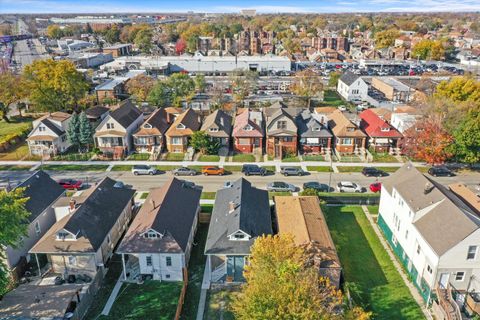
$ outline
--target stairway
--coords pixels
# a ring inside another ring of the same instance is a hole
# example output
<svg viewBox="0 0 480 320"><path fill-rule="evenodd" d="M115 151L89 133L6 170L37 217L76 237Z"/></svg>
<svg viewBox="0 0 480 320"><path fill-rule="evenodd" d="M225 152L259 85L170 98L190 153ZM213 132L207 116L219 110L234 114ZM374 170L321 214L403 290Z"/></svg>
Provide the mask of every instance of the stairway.
<svg viewBox="0 0 480 320"><path fill-rule="evenodd" d="M226 271L226 266L225 262L224 262L211 272L211 281L213 282L217 282L225 275Z"/></svg>
<svg viewBox="0 0 480 320"><path fill-rule="evenodd" d="M453 298L451 293L451 289L448 285L447 288L439 287L436 288L438 298L440 305L445 312L447 316L448 320L462 320L462 318L459 307Z"/></svg>

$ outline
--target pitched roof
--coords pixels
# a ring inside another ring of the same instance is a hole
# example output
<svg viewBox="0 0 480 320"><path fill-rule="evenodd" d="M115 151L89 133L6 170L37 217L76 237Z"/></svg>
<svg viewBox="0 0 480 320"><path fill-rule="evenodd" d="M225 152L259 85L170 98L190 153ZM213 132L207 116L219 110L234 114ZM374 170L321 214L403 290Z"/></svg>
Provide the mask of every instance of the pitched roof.
<svg viewBox="0 0 480 320"><path fill-rule="evenodd" d="M333 136L324 123L320 122L324 119L315 114L312 114L309 110L305 110L296 117L296 122L298 130L298 133L301 138L329 138L333 137Z"/></svg>
<svg viewBox="0 0 480 320"><path fill-rule="evenodd" d="M237 137L264 137L264 132L262 126L263 118L261 112L255 111L251 111L250 109L246 109L236 116L232 136ZM250 131L243 129L248 125L249 125L254 129Z"/></svg>
<svg viewBox="0 0 480 320"><path fill-rule="evenodd" d="M161 135L165 134L170 125L168 121L168 117L167 113L164 108L159 108L152 113L144 122L140 128L132 135L137 136L142 136Z"/></svg>
<svg viewBox="0 0 480 320"><path fill-rule="evenodd" d="M267 191L255 188L245 178L241 178L233 183L231 187L218 190L216 196L206 243L205 254L250 254L250 247L258 236L265 234L272 234L272 225L268 195ZM228 236L240 230L252 237L247 241L229 240ZM234 211L230 211L231 203L235 206Z"/></svg>
<svg viewBox="0 0 480 320"><path fill-rule="evenodd" d="M28 218L30 222L34 221L38 216L52 205L54 201L58 199L64 193L64 189L46 173L40 169L16 187L17 188L25 188L23 196L28 197L28 201L26 202L25 207L31 214Z"/></svg>
<svg viewBox="0 0 480 320"><path fill-rule="evenodd" d="M121 253L151 253L184 252L187 250L187 246L193 223L197 214L201 193L201 189L197 187L193 187L181 180L172 178L160 188L151 189L149 194L143 205L128 230L117 251ZM161 234L162 238L146 238L142 235L152 229Z"/></svg>
<svg viewBox="0 0 480 320"><path fill-rule="evenodd" d="M360 138L367 137L360 129L347 118L343 114L339 109L329 114L329 119L328 124L334 135L338 137L362 137Z"/></svg>
<svg viewBox="0 0 480 320"><path fill-rule="evenodd" d="M339 80L346 84L346 85L350 85L356 81L359 77L359 76L349 71L346 71L340 78Z"/></svg>
<svg viewBox="0 0 480 320"><path fill-rule="evenodd" d="M287 112L286 112L285 108L279 108L269 117L267 117L267 135L276 135L280 134L297 135L297 129L295 121L294 121L292 116ZM279 129L274 127L273 124L278 120L282 119L282 118L288 121L290 121L293 125L294 131L288 130L288 124L286 129Z"/></svg>
<svg viewBox="0 0 480 320"><path fill-rule="evenodd" d="M40 122L43 124L52 131L58 136L60 136L64 134L66 132L61 128L60 128L49 120L48 118L44 119Z"/></svg>
<svg viewBox="0 0 480 320"><path fill-rule="evenodd" d="M110 112L110 116L126 129L129 126L142 115L142 112L128 99L121 102L117 108Z"/></svg>
<svg viewBox="0 0 480 320"><path fill-rule="evenodd" d="M115 224L125 208L132 200L135 190L131 189L114 187L116 181L106 177L91 190L87 191L88 195L76 210L56 222L49 230L34 246L30 251L37 253L53 253L74 252L78 253L87 252L92 253L98 250L108 234ZM76 241L62 241L56 240L57 231L65 230L78 236Z"/></svg>
<svg viewBox="0 0 480 320"><path fill-rule="evenodd" d="M187 136L192 135L194 131L199 131L201 123L200 120L200 116L195 113L195 111L190 108L184 112L177 117L166 133L167 136ZM180 124L186 127L184 129L179 129L177 128Z"/></svg>
<svg viewBox="0 0 480 320"><path fill-rule="evenodd" d="M395 128L386 121L378 116L372 109L368 109L360 113L361 122L360 127L366 132L368 136L373 137L378 137L401 138L402 134Z"/></svg>
<svg viewBox="0 0 480 320"><path fill-rule="evenodd" d="M47 119L47 118L52 120L61 122L71 117L71 114L65 112L59 111L51 113L45 115L38 119L38 120L43 119Z"/></svg>
<svg viewBox="0 0 480 320"><path fill-rule="evenodd" d="M94 106L85 110L87 117L94 118L98 118L109 111L110 109L106 107L102 106Z"/></svg>
<svg viewBox="0 0 480 320"><path fill-rule="evenodd" d="M202 126L201 130L206 132L209 136L216 137L230 137L232 129L232 117L226 113L222 110L218 109L212 113L205 118ZM218 127L218 132L211 132L207 130L213 126Z"/></svg>
<svg viewBox="0 0 480 320"><path fill-rule="evenodd" d="M477 215L478 216L480 216L480 196L476 194L465 185L461 183L454 183L449 185L449 189L465 202Z"/></svg>

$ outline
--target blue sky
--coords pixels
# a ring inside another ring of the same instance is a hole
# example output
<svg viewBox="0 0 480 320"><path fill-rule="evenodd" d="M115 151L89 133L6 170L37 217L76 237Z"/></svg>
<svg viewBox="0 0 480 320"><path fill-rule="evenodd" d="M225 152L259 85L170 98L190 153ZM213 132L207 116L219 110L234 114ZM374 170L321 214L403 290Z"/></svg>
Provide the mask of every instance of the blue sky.
<svg viewBox="0 0 480 320"><path fill-rule="evenodd" d="M420 11L480 11L480 0L300 0L296 1L274 0L248 0L236 1L214 0L182 0L178 1L156 0L0 0L0 13L91 13L114 12L183 12L187 11L220 13L225 12L237 12L242 9L256 9L260 13L297 12L321 13L330 12L363 12L368 11L373 12L392 11L397 12Z"/></svg>

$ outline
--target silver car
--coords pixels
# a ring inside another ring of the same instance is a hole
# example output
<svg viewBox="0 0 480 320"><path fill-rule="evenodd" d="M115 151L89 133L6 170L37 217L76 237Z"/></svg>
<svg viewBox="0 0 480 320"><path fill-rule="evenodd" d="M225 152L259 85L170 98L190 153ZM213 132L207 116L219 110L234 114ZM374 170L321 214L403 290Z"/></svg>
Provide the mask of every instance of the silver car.
<svg viewBox="0 0 480 320"><path fill-rule="evenodd" d="M355 183L348 181L342 181L337 184L337 191L340 192L353 192L358 193L363 192L363 188Z"/></svg>
<svg viewBox="0 0 480 320"><path fill-rule="evenodd" d="M267 189L268 191L279 192L295 192L297 189L297 187L292 184L287 183L283 182L275 181L277 182L274 182L267 184Z"/></svg>
<svg viewBox="0 0 480 320"><path fill-rule="evenodd" d="M198 172L193 169L191 169L187 167L180 167L173 170L172 169L172 174L176 176L195 176L197 173Z"/></svg>
<svg viewBox="0 0 480 320"><path fill-rule="evenodd" d="M158 170L154 167L147 165L134 165L132 168L132 173L135 175L154 175L158 173Z"/></svg>

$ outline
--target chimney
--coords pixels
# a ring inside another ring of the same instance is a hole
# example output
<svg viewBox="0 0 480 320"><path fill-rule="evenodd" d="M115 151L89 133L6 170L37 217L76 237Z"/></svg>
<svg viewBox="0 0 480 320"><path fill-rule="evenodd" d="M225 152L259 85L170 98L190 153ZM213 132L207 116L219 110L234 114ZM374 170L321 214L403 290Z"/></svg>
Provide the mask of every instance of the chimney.
<svg viewBox="0 0 480 320"><path fill-rule="evenodd" d="M425 185L424 189L424 193L425 195L429 193L433 190L433 185L429 182L428 181Z"/></svg>
<svg viewBox="0 0 480 320"><path fill-rule="evenodd" d="M230 201L229 204L229 213L231 213L235 211L236 205L233 201Z"/></svg>
<svg viewBox="0 0 480 320"><path fill-rule="evenodd" d="M71 212L75 210L76 200L72 199L71 199L69 203L69 208Z"/></svg>

